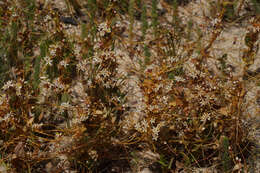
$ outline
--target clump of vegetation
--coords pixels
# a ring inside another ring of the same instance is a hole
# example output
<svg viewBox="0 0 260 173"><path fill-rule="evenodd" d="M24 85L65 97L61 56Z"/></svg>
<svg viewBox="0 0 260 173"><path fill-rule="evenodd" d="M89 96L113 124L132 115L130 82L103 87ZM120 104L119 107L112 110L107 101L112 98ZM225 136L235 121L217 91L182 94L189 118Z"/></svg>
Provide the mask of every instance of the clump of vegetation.
<svg viewBox="0 0 260 173"><path fill-rule="evenodd" d="M243 5L230 2L217 2L217 11L208 30L210 37L205 42L201 29L191 20L186 24L178 14L178 5L187 5L188 1L182 2L175 0L162 3L158 1L134 0L129 1L121 0L90 0L83 3L74 0L66 1L68 15L74 15L71 20L76 21L74 26L64 24L63 12L44 1L28 0L15 1L11 0L4 0L0 7L0 26L1 30L0 45L0 88L0 172L63 172L67 171L84 172L109 172L138 171L131 162L137 160L135 152L141 150L149 150L160 155L156 162L159 163L158 169L167 172L180 169L181 164L185 170L192 167L212 167L225 172L247 170L247 160L255 144L250 137L246 121L244 98L247 91L246 82L260 82L256 77L239 80L231 74L235 70L227 62L228 54L216 58L211 53L213 44L218 39L226 24L236 21L237 15L235 10ZM246 48L240 58L245 64L244 69L245 73L255 60L258 49L257 37L259 33L259 16L255 16L250 22L250 28L244 39ZM138 81L135 87L139 89L139 95L135 99L139 105L135 108L130 102L130 91L128 81L131 74L137 77ZM122 69L121 63L126 57L137 65ZM164 12L158 8L159 2L170 15L169 21ZM217 72L209 64L208 59L215 59Z"/></svg>

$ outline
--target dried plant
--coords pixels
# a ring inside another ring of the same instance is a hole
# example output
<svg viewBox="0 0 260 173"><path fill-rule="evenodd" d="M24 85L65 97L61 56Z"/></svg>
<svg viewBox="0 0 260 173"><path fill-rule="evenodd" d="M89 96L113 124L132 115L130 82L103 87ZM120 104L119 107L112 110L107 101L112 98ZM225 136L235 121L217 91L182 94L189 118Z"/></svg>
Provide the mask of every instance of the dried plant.
<svg viewBox="0 0 260 173"><path fill-rule="evenodd" d="M210 3L210 16L203 15L208 24L199 24L193 20L181 15L179 6L189 5L189 1L125 0L89 0L84 2L72 0L62 2L68 6L62 11L49 1L33 0L3 0L0 4L0 78L0 172L125 172L131 170L136 173L140 167L151 167L162 172L173 172L182 169L188 171L194 167L212 167L225 172L248 171L248 161L255 151L256 142L252 138L247 119L253 111L257 114L258 108L252 107L254 96L248 86L259 86L259 70L252 73L252 67L258 59L260 20L258 13L257 0L250 4L246 1L218 1ZM251 17L248 28L243 39L245 46L241 54L243 76L234 75L236 68L228 61L231 56L224 52L219 55L214 54L214 45L219 39L227 26L248 18ZM137 151L152 150L154 158L149 160L157 163L157 167L150 163L140 161L142 156ZM254 16L249 15L241 16L240 11L247 6L254 8ZM72 16L75 26L67 25L63 13ZM136 82L133 86L131 76L135 76ZM137 92L136 97L131 89L131 85ZM122 65L125 58L127 65Z"/></svg>

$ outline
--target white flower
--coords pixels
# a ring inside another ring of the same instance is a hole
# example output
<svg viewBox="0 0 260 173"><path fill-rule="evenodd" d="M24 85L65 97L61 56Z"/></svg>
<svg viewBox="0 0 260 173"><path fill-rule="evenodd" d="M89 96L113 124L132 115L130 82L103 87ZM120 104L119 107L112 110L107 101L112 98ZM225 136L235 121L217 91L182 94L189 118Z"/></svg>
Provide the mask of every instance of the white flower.
<svg viewBox="0 0 260 173"><path fill-rule="evenodd" d="M209 100L201 98L200 102L199 102L201 106L205 106L205 105L209 104Z"/></svg>
<svg viewBox="0 0 260 173"><path fill-rule="evenodd" d="M59 78L58 78L54 80L54 86L60 89L63 89L65 86L60 82Z"/></svg>
<svg viewBox="0 0 260 173"><path fill-rule="evenodd" d="M108 27L106 22L101 23L98 27L98 31L100 32L100 36L104 36L106 32L107 33L110 33L111 31L110 27Z"/></svg>
<svg viewBox="0 0 260 173"><path fill-rule="evenodd" d="M85 65L84 67L83 62L82 64L81 62L77 64L77 67L78 71L84 71L85 69Z"/></svg>
<svg viewBox="0 0 260 173"><path fill-rule="evenodd" d="M51 20L51 17L48 15L47 14L44 18L44 22L47 22Z"/></svg>
<svg viewBox="0 0 260 173"><path fill-rule="evenodd" d="M83 94L84 92L84 87L82 83L81 82L77 82L77 83L74 88L76 93L79 94Z"/></svg>
<svg viewBox="0 0 260 173"><path fill-rule="evenodd" d="M116 21L115 27L116 26L117 27L121 27L122 25L120 21Z"/></svg>
<svg viewBox="0 0 260 173"><path fill-rule="evenodd" d="M151 118L150 121L151 124L155 123L155 119L153 118Z"/></svg>
<svg viewBox="0 0 260 173"><path fill-rule="evenodd" d="M55 56L56 56L56 49L50 49L50 55Z"/></svg>
<svg viewBox="0 0 260 173"><path fill-rule="evenodd" d="M196 67L192 61L191 60L187 61L184 65L185 73L187 73L187 75L193 78L197 78L199 73L200 73L196 68Z"/></svg>
<svg viewBox="0 0 260 173"><path fill-rule="evenodd" d="M93 46L94 50L98 50L101 46L101 42L96 42L98 43L94 44L94 48ZM104 35L103 31L101 35Z"/></svg>
<svg viewBox="0 0 260 173"><path fill-rule="evenodd" d="M67 160L67 156L62 154L63 155L60 155L58 156L60 160L64 160L63 161Z"/></svg>
<svg viewBox="0 0 260 173"><path fill-rule="evenodd" d="M59 46L57 44L53 44L49 46L49 51L51 56L56 56L56 51Z"/></svg>
<svg viewBox="0 0 260 173"><path fill-rule="evenodd" d="M8 113L2 118L0 118L0 122L3 121L7 121L14 116L13 115L12 113Z"/></svg>
<svg viewBox="0 0 260 173"><path fill-rule="evenodd" d="M179 76L174 76L174 79L178 82L185 82L185 79Z"/></svg>
<svg viewBox="0 0 260 173"><path fill-rule="evenodd" d="M157 141L159 132L160 131L159 126L152 128L152 139L156 141Z"/></svg>
<svg viewBox="0 0 260 173"><path fill-rule="evenodd" d="M60 65L65 67L65 69L68 65L67 61L63 60L61 62L60 60Z"/></svg>
<svg viewBox="0 0 260 173"><path fill-rule="evenodd" d="M40 79L43 81L49 79L45 76L41 76Z"/></svg>
<svg viewBox="0 0 260 173"><path fill-rule="evenodd" d="M154 90L156 92L158 92L160 89L161 88L164 86L160 83L160 84L155 87Z"/></svg>
<svg viewBox="0 0 260 173"><path fill-rule="evenodd" d="M40 129L43 125L43 123L39 123L41 124L33 124L32 127L34 129Z"/></svg>
<svg viewBox="0 0 260 173"><path fill-rule="evenodd" d="M210 114L208 113L203 113L203 114L200 120L203 122L207 121L205 120L210 120Z"/></svg>
<svg viewBox="0 0 260 173"><path fill-rule="evenodd" d="M52 61L50 57L48 56L44 57L44 58L46 65L52 66L50 65L52 65Z"/></svg>
<svg viewBox="0 0 260 173"><path fill-rule="evenodd" d="M92 59L94 64L101 63L102 61L99 57L95 56L94 55L93 59Z"/></svg>
<svg viewBox="0 0 260 173"><path fill-rule="evenodd" d="M254 17L253 17L249 19L249 22L252 23L254 22Z"/></svg>
<svg viewBox="0 0 260 173"><path fill-rule="evenodd" d="M142 131L141 128L140 124L138 123L135 124L135 129L138 131Z"/></svg>
<svg viewBox="0 0 260 173"><path fill-rule="evenodd" d="M80 55L81 47L78 45L76 45L74 51L77 56L79 56Z"/></svg>
<svg viewBox="0 0 260 173"><path fill-rule="evenodd" d="M88 64L87 60L81 60L77 65L78 72L79 71L86 71L87 64Z"/></svg>
<svg viewBox="0 0 260 173"><path fill-rule="evenodd" d="M93 150L89 151L89 154L92 159L96 161L98 157L97 151Z"/></svg>
<svg viewBox="0 0 260 173"><path fill-rule="evenodd" d="M253 32L259 32L260 31L260 27L258 26L254 27L253 28Z"/></svg>
<svg viewBox="0 0 260 173"><path fill-rule="evenodd" d="M144 132L148 131L147 130L148 125L149 126L146 120L144 119L142 122L143 129L141 130Z"/></svg>
<svg viewBox="0 0 260 173"><path fill-rule="evenodd" d="M18 16L17 13L12 13L12 17L17 17Z"/></svg>
<svg viewBox="0 0 260 173"><path fill-rule="evenodd" d="M102 36L102 38L105 34L105 31L101 30L100 32L100 36Z"/></svg>
<svg viewBox="0 0 260 173"><path fill-rule="evenodd" d="M69 102L63 102L61 105L61 107L65 108L69 108L70 106Z"/></svg>
<svg viewBox="0 0 260 173"><path fill-rule="evenodd" d="M9 80L11 81L9 81L5 84L4 85L2 88L5 90L9 88L14 86L13 81Z"/></svg>
<svg viewBox="0 0 260 173"><path fill-rule="evenodd" d="M16 93L19 97L21 94L22 84L20 82L16 83L16 87L15 85L16 89Z"/></svg>

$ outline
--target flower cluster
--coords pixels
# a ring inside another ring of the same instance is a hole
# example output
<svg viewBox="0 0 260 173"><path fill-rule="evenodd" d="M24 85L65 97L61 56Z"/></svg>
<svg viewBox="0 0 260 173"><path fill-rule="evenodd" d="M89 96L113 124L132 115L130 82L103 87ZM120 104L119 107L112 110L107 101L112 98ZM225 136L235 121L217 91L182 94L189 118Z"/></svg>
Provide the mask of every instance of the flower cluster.
<svg viewBox="0 0 260 173"><path fill-rule="evenodd" d="M98 30L101 37L105 36L106 33L110 33L111 32L111 28L108 26L107 22L104 22L100 24L99 23Z"/></svg>

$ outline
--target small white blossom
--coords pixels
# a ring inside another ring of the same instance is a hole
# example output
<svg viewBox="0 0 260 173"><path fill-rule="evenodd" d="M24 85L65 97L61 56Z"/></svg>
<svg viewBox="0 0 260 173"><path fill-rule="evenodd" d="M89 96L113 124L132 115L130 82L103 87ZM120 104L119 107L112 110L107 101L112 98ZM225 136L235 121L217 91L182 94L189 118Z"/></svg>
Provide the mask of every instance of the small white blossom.
<svg viewBox="0 0 260 173"><path fill-rule="evenodd" d="M260 26L255 26L257 27L253 27L253 32L259 32L260 30Z"/></svg>
<svg viewBox="0 0 260 173"><path fill-rule="evenodd" d="M21 93L22 85L19 81L18 84L17 82L15 86L16 88L16 94L19 96L21 96Z"/></svg>
<svg viewBox="0 0 260 173"><path fill-rule="evenodd" d="M92 85L92 80L89 79L87 82L87 85L90 86Z"/></svg>
<svg viewBox="0 0 260 173"><path fill-rule="evenodd" d="M155 119L153 118L151 118L150 121L151 124L155 123Z"/></svg>
<svg viewBox="0 0 260 173"><path fill-rule="evenodd" d="M50 55L52 56L56 56L56 49L50 49Z"/></svg>
<svg viewBox="0 0 260 173"><path fill-rule="evenodd" d="M92 159L96 161L98 157L97 151L93 150L92 150L88 153Z"/></svg>
<svg viewBox="0 0 260 173"><path fill-rule="evenodd" d="M250 23L253 23L255 19L254 17L251 17L249 20Z"/></svg>
<svg viewBox="0 0 260 173"><path fill-rule="evenodd" d="M147 132L147 129L149 125L148 124L146 120L144 119L142 122L142 128L143 126L142 130L143 132Z"/></svg>
<svg viewBox="0 0 260 173"><path fill-rule="evenodd" d="M122 25L123 24L119 21L116 21L115 27L116 26L117 27L121 27Z"/></svg>
<svg viewBox="0 0 260 173"><path fill-rule="evenodd" d="M50 65L52 65L52 61L50 57L48 56L44 57L44 58L46 65L52 66Z"/></svg>
<svg viewBox="0 0 260 173"><path fill-rule="evenodd" d="M84 71L85 69L85 65L84 67L83 62L82 64L81 62L77 64L77 67L78 71Z"/></svg>
<svg viewBox="0 0 260 173"><path fill-rule="evenodd" d="M200 103L201 106L204 106L209 104L209 100L202 98L201 98L199 103Z"/></svg>
<svg viewBox="0 0 260 173"><path fill-rule="evenodd" d="M13 115L12 113L7 113L2 119L0 116L0 122L3 121L7 121L14 116Z"/></svg>
<svg viewBox="0 0 260 173"><path fill-rule="evenodd" d="M67 160L67 156L63 154L58 156L60 160L64 160L63 161Z"/></svg>
<svg viewBox="0 0 260 173"><path fill-rule="evenodd" d="M54 80L54 86L55 86L60 89L63 89L65 86L60 82L59 78L58 78Z"/></svg>
<svg viewBox="0 0 260 173"><path fill-rule="evenodd" d="M9 81L5 84L4 85L2 88L5 89L3 90L9 89L9 88L14 86L13 81L9 80L11 81Z"/></svg>
<svg viewBox="0 0 260 173"><path fill-rule="evenodd" d="M66 108L70 108L70 106L69 102L63 102L61 105L61 107Z"/></svg>
<svg viewBox="0 0 260 173"><path fill-rule="evenodd" d="M152 139L156 141L157 141L159 132L160 130L159 126L155 126L157 127L152 128Z"/></svg>
<svg viewBox="0 0 260 173"><path fill-rule="evenodd" d="M43 123L39 123L41 124L33 124L32 127L34 129L38 129L42 127L43 125Z"/></svg>
<svg viewBox="0 0 260 173"><path fill-rule="evenodd" d="M211 23L214 27L215 26L222 21L218 18L215 18L215 19L211 21Z"/></svg>
<svg viewBox="0 0 260 173"><path fill-rule="evenodd" d="M100 32L100 36L104 36L106 33L110 33L111 31L110 27L108 27L106 22L101 23L98 27L98 31Z"/></svg>
<svg viewBox="0 0 260 173"><path fill-rule="evenodd" d="M59 64L64 67L66 68L69 64L68 65L67 61L63 60L62 61L61 60Z"/></svg>
<svg viewBox="0 0 260 173"><path fill-rule="evenodd" d="M178 82L185 82L185 79L179 76L175 76L174 79Z"/></svg>
<svg viewBox="0 0 260 173"><path fill-rule="evenodd" d="M93 50L98 50L101 46L101 42L96 42L98 43L95 43L93 48L95 49ZM104 34L103 32L102 34Z"/></svg>
<svg viewBox="0 0 260 173"><path fill-rule="evenodd" d="M51 20L51 17L48 15L46 15L43 20L44 20L45 23Z"/></svg>
<svg viewBox="0 0 260 173"><path fill-rule="evenodd" d="M96 64L103 62L102 61L99 57L95 56L93 58L93 63Z"/></svg>
<svg viewBox="0 0 260 173"><path fill-rule="evenodd" d="M141 131L142 131L141 127L139 123L136 123L135 125L135 129L140 132Z"/></svg>
<svg viewBox="0 0 260 173"><path fill-rule="evenodd" d="M77 56L79 56L80 55L81 47L78 45L76 45L74 51Z"/></svg>

